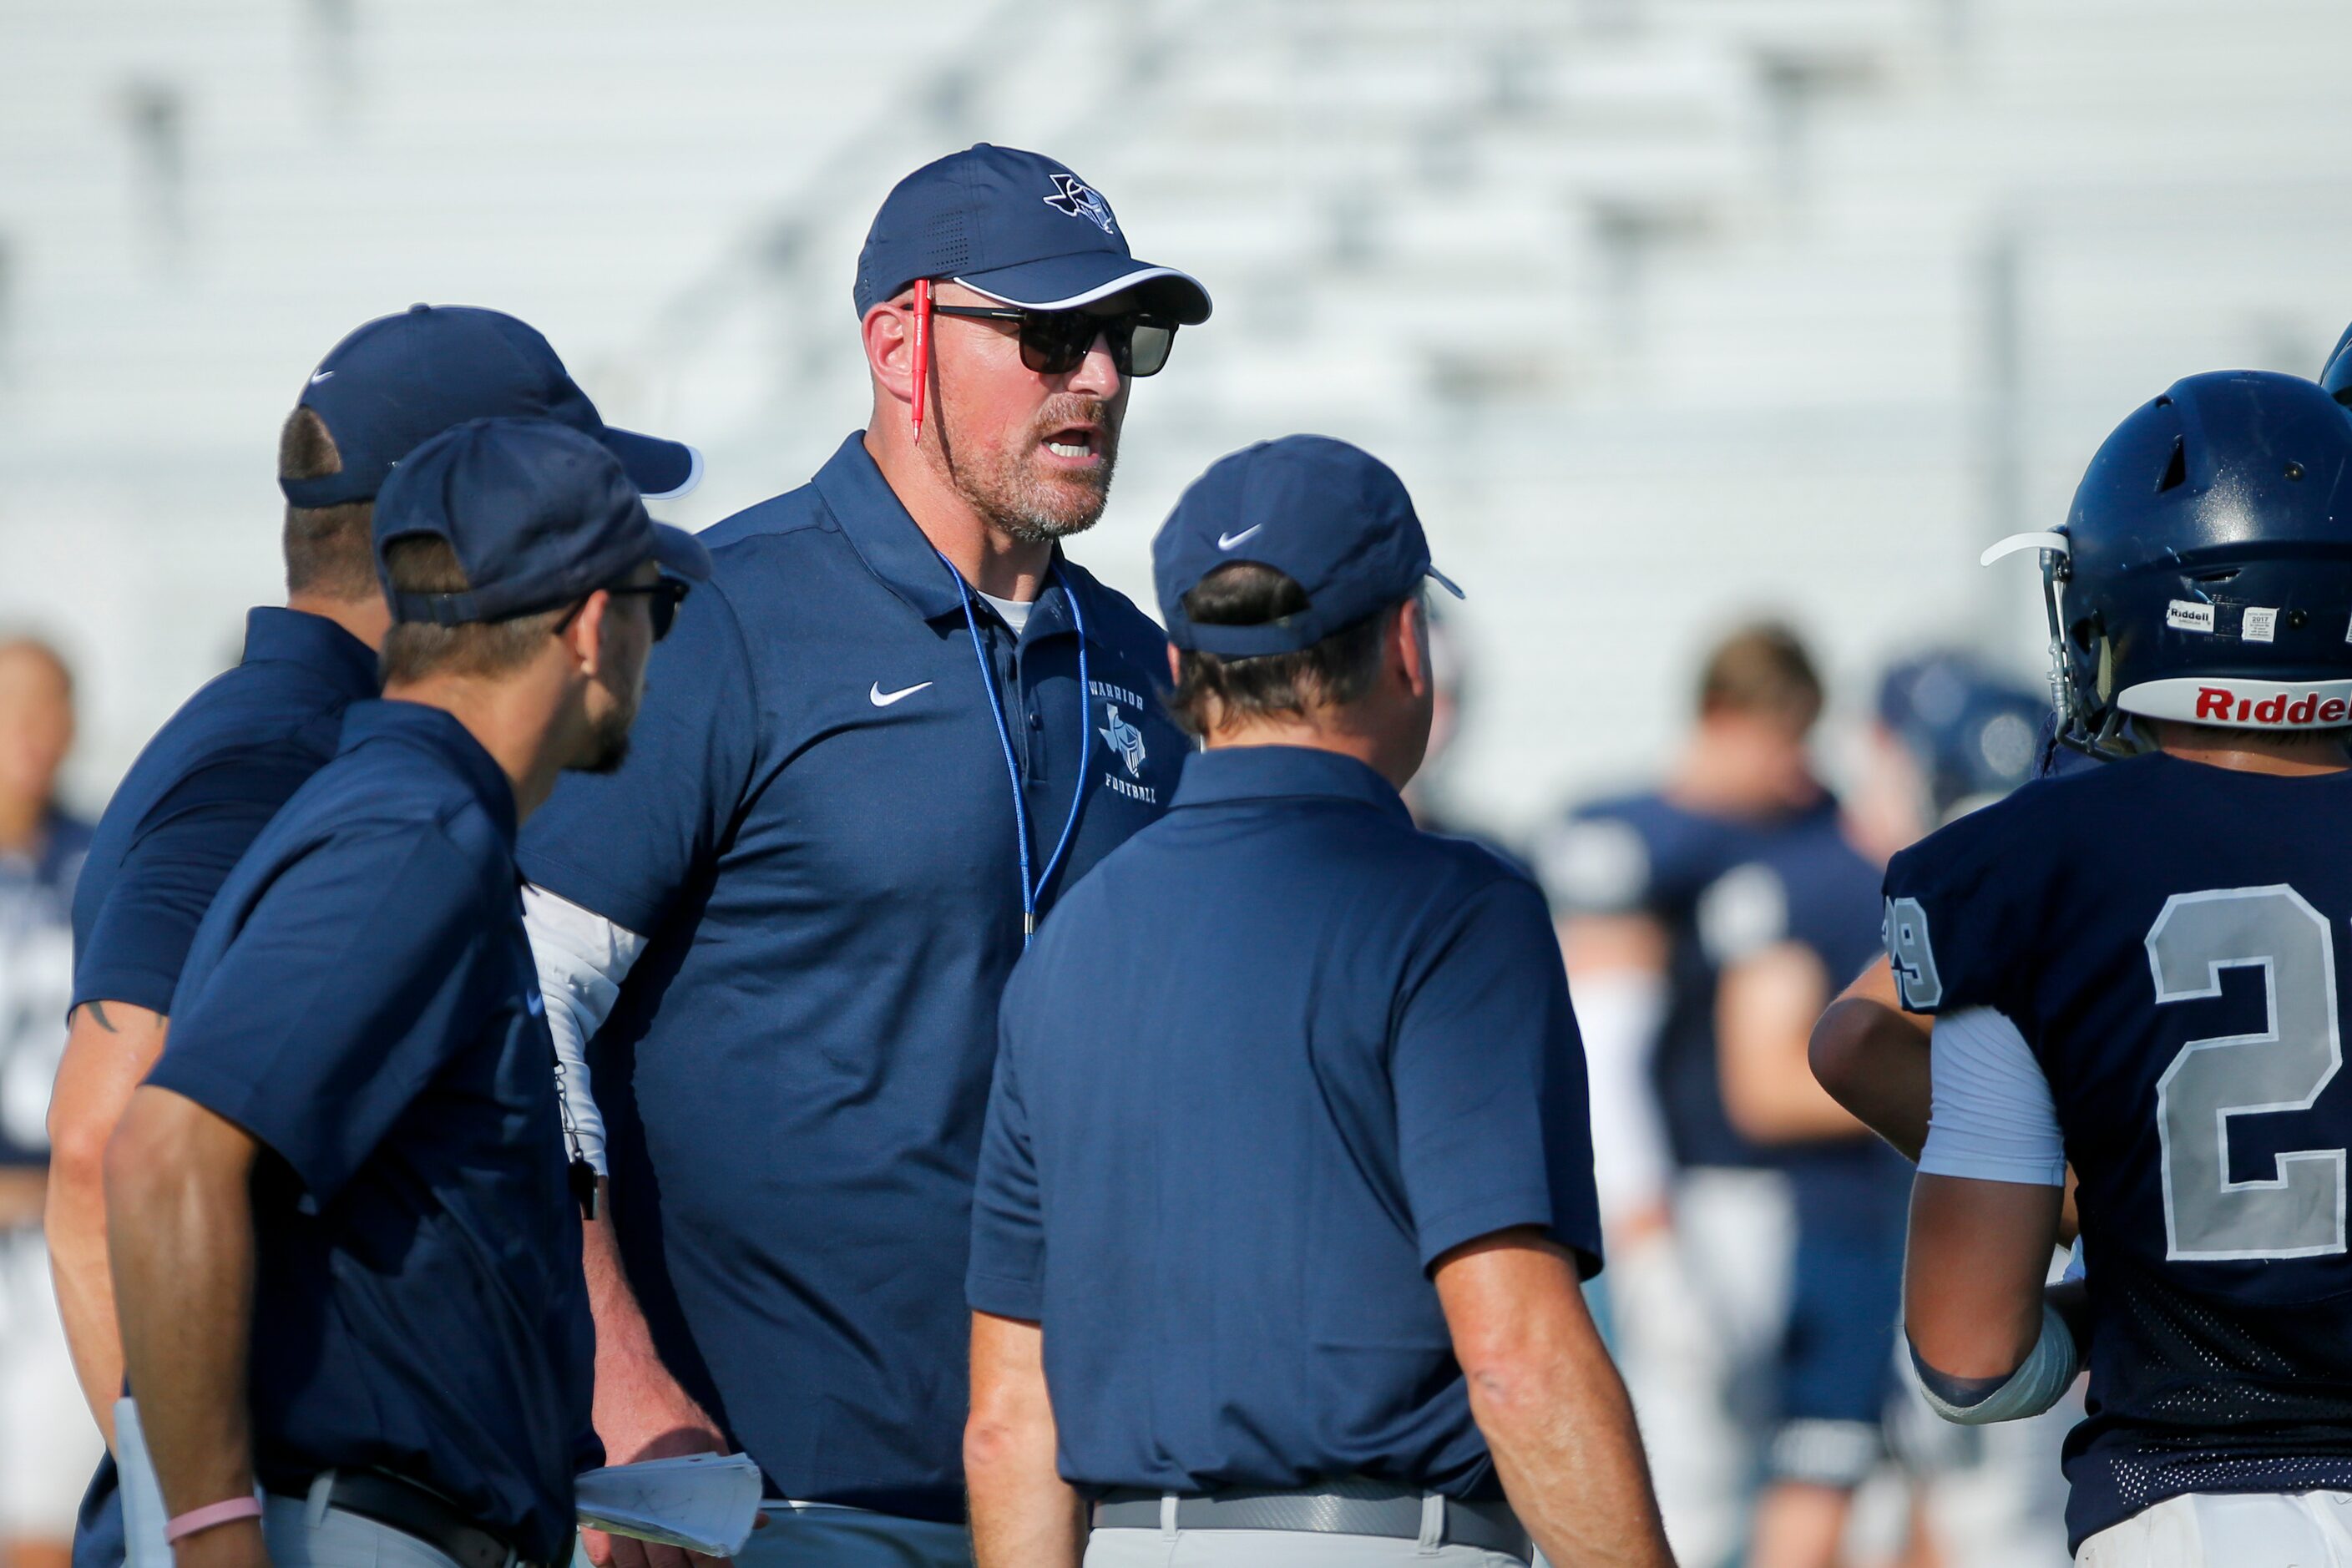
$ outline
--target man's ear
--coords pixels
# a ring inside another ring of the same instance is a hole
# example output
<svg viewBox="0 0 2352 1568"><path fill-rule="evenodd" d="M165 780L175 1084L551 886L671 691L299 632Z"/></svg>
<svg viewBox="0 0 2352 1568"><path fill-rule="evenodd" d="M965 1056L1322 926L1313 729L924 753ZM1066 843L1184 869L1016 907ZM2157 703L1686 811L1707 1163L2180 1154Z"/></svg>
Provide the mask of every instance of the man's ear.
<svg viewBox="0 0 2352 1568"><path fill-rule="evenodd" d="M1403 679L1408 690L1416 698L1428 694L1433 684L1427 632L1427 609L1418 594L1405 601L1397 611L1387 636L1386 658Z"/></svg>
<svg viewBox="0 0 2352 1568"><path fill-rule="evenodd" d="M593 678L600 672L606 619L614 598L607 590L598 589L588 596L579 613L562 633L568 655L583 675Z"/></svg>
<svg viewBox="0 0 2352 1568"><path fill-rule="evenodd" d="M898 300L875 306L861 322L862 341L873 380L883 392L901 403L911 404L913 383L913 342L911 320Z"/></svg>
<svg viewBox="0 0 2352 1568"><path fill-rule="evenodd" d="M1178 647L1171 642L1167 645L1167 658L1171 687L1181 681L1181 658Z"/></svg>

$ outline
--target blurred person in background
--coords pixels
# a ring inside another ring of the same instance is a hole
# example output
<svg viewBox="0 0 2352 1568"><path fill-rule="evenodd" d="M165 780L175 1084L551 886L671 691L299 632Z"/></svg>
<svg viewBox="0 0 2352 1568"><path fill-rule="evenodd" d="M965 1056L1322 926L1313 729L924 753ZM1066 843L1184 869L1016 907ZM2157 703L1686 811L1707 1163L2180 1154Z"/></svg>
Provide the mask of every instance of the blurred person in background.
<svg viewBox="0 0 2352 1568"><path fill-rule="evenodd" d="M1946 822L1997 799L2035 774L2043 744L2041 732L2050 715L2050 700L1991 673L1980 661L1963 652L1939 651L1895 664L1882 678L1861 781L1848 803L1848 819L1860 847L1882 861Z"/></svg>
<svg viewBox="0 0 2352 1568"><path fill-rule="evenodd" d="M1732 1125L1720 1096L1715 1021L1717 973L1697 930L1700 896L1727 870L1759 856L1778 836L1836 821L1837 804L1814 773L1807 742L1822 706L1822 686L1810 652L1786 626L1762 622L1735 629L1708 651L1698 683L1696 721L1683 750L1660 788L1580 805L1538 838L1535 854L1555 911L1591 1068L1597 1172L1612 1260L1611 1319L1656 1466L1658 1492L1679 1556L1696 1563L1724 1561L1737 1547L1770 1416L1770 1373L1789 1268L1792 1221L1787 1183L1768 1154Z"/></svg>
<svg viewBox="0 0 2352 1568"><path fill-rule="evenodd" d="M492 310L420 306L363 324L339 342L311 373L278 436L286 605L249 610L242 662L195 692L142 750L99 823L74 897L70 1031L48 1116L53 1143L47 1232L60 1307L85 1400L108 1441L124 1371L106 1243L103 1153L126 1105L163 1047L171 999L197 928L226 876L276 812L336 751L345 708L377 694L377 651L389 621L369 544L374 496L399 459L425 439L469 418L506 415L553 417L604 442L647 494L680 494L700 472L693 448L606 426L541 335L518 320ZM110 1456L85 1497L74 1552L78 1568L114 1568L124 1557L120 1510Z"/></svg>
<svg viewBox="0 0 2352 1568"><path fill-rule="evenodd" d="M1826 1568L1847 1560L1855 1492L1892 1457L1902 1458L1911 1484L1906 1557L1914 1563L1936 1561L1924 1474L1951 1445L1903 1447L1901 1436L1933 1425L1900 1419L1916 1401L1898 1374L1895 1336L1910 1165L1818 1085L1807 1064L1811 1026L1836 991L1880 955L1882 859L1947 817L2004 794L2030 772L2038 715L2032 698L1993 684L1968 660L1939 654L1895 668L1883 681L1856 806L1843 817L1811 816L1711 885L1697 906L1700 940L1719 972L1716 1019L1723 1100L1734 1128L1774 1154L1789 1178L1796 1227L1786 1320L1780 1331L1774 1418L1748 1559L1753 1568Z"/></svg>
<svg viewBox="0 0 2352 1568"><path fill-rule="evenodd" d="M42 1230L48 1154L46 1119L52 1083L66 1040L65 1016L71 988L71 900L90 838L90 826L62 810L56 799L57 775L73 742L76 726L72 675L59 655L44 641L21 636L0 641L0 1563L8 1568L59 1568L69 1557L76 1499L100 1453L100 1440L84 1415L56 1303Z"/></svg>
<svg viewBox="0 0 2352 1568"><path fill-rule="evenodd" d="M1883 1383L1874 1411L1884 1411L1884 1441L1914 1485L1910 1545L1915 1561L1931 1551L1948 1562L1981 1564L2063 1557L2063 1490L2049 1483L2071 1415L2063 1410L2009 1426L1974 1431L1937 1422L1918 1394L1885 1307L1897 1297L1911 1170L1908 1160L1878 1137L1855 1138L1863 1124L1829 1097L1808 1068L1809 1037L1824 1005L1850 981L1884 963L1878 873L1870 870L1867 897L1869 940L1848 942L1822 973L1795 976L1791 961L1765 955L1725 970L1721 1014L1727 1101L1747 1131L1762 1142L1811 1132L1786 1152L1799 1203L1798 1278L1790 1345L1801 1348L1808 1300L1822 1301L1827 1284L1843 1277L1853 1298L1873 1303L1868 1322L1846 1315L1849 1332L1867 1339ZM2050 700L1999 677L1970 654L1943 649L1894 665L1883 677L1846 824L1871 862L1879 863L1950 821L1998 800L2043 769ZM1757 1561L1804 1561L1782 1551L1822 1540L1843 1516L1835 1498L1778 1486L1759 1508ZM1808 1240L1808 1228L1840 1244L1843 1266ZM1925 1504L1928 1482L1943 1500L1936 1515L1948 1529L1930 1528ZM1733 1059L1744 1051L1770 1076L1743 1070ZM1734 1009L1757 1009L1749 1025L1734 1021ZM1774 968L1793 971L1776 984Z"/></svg>

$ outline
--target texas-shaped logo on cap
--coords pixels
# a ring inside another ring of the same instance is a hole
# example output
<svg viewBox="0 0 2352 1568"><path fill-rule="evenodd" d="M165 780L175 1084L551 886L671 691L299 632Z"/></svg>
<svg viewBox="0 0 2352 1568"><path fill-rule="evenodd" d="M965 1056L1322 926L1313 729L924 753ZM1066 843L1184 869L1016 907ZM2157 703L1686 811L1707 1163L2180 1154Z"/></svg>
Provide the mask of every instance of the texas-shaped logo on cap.
<svg viewBox="0 0 2352 1568"><path fill-rule="evenodd" d="M1108 235L1115 233L1113 217L1106 201L1072 174L1057 173L1052 175L1057 189L1041 199L1067 215L1085 218L1094 223Z"/></svg>

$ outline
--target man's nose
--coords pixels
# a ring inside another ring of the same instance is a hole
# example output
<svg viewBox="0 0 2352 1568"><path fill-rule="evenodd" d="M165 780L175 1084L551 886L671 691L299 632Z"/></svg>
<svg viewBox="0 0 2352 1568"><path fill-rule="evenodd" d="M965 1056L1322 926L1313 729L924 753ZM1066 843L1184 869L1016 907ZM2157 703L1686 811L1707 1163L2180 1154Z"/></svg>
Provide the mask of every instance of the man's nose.
<svg viewBox="0 0 2352 1568"><path fill-rule="evenodd" d="M1071 373L1066 390L1108 400L1116 396L1123 384L1123 379L1115 363L1106 331L1097 333L1079 366Z"/></svg>

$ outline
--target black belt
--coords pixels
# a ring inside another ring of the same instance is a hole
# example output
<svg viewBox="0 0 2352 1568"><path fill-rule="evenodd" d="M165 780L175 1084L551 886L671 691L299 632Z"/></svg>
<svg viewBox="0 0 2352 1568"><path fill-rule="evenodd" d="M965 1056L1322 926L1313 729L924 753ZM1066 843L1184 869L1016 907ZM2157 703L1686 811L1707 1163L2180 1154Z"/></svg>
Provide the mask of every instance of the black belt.
<svg viewBox="0 0 2352 1568"><path fill-rule="evenodd" d="M402 1531L450 1558L462 1568L541 1568L523 1559L505 1539L478 1524L437 1492L396 1476L375 1470L339 1470L332 1473L326 1498L327 1505ZM309 1496L310 1483L271 1489L300 1499Z"/></svg>
<svg viewBox="0 0 2352 1568"><path fill-rule="evenodd" d="M1184 1530L1259 1530L1346 1534L1417 1541L1423 1534L1423 1492L1389 1483L1350 1478L1300 1489L1238 1489L1176 1499L1176 1527ZM1444 1542L1526 1558L1530 1540L1507 1501L1468 1501L1444 1499ZM1162 1529L1162 1495L1138 1489L1115 1489L1103 1494L1093 1509L1095 1528Z"/></svg>

